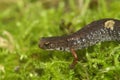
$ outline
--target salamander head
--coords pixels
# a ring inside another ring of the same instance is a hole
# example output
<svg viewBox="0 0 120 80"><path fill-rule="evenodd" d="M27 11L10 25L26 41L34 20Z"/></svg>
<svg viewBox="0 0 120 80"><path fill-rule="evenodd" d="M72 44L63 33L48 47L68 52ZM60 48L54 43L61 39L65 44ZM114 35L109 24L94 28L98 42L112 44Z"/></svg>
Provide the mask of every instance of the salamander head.
<svg viewBox="0 0 120 80"><path fill-rule="evenodd" d="M59 38L60 37L45 37L47 38L44 37L42 38L41 38L39 42L39 46L41 49L50 50L62 50L62 51L66 50L67 45L66 44L64 40Z"/></svg>
<svg viewBox="0 0 120 80"><path fill-rule="evenodd" d="M42 49L49 49L53 48L53 44L52 46L53 43L47 38L41 38L39 43L39 47Z"/></svg>

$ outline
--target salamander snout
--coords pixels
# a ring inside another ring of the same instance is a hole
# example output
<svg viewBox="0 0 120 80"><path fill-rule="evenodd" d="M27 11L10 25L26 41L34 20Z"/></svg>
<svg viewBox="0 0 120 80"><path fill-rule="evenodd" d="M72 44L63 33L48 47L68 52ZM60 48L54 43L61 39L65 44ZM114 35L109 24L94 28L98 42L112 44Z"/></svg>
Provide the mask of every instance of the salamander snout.
<svg viewBox="0 0 120 80"><path fill-rule="evenodd" d="M41 38L39 42L39 45L38 46L42 49L50 49L51 47L51 43L47 40L43 38Z"/></svg>
<svg viewBox="0 0 120 80"><path fill-rule="evenodd" d="M63 38L62 40L58 37L44 37L42 38L41 38L39 42L39 46L41 49L50 50L62 50L62 51L66 49L66 46L68 50L68 48L64 42Z"/></svg>

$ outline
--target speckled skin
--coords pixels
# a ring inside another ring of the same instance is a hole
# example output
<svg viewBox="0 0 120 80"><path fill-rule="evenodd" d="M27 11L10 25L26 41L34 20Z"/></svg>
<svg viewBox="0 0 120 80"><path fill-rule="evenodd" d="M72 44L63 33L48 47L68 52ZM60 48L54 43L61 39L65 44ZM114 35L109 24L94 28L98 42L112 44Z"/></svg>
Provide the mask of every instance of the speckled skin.
<svg viewBox="0 0 120 80"><path fill-rule="evenodd" d="M70 35L57 37L46 37L45 39L45 37L41 39L39 43L39 47L43 49L54 50L70 51L71 48L75 50L76 50L88 47L89 46L93 45L99 42L108 41L115 41L115 40L119 41L120 39L120 20L112 19L103 19L95 21L94 21L91 23L87 25L78 31ZM113 26L112 24L113 30L109 28L105 27L105 22L110 20L114 21L114 22Z"/></svg>

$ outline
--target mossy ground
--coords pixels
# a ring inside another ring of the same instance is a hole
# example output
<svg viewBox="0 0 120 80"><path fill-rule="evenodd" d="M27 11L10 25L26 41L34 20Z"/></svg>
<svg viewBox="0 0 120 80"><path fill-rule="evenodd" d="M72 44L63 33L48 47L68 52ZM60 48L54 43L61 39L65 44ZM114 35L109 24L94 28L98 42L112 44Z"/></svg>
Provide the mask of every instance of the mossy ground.
<svg viewBox="0 0 120 80"><path fill-rule="evenodd" d="M10 6L10 7L4 10L1 10L0 15L0 80L54 80L119 80L120 78L120 47L119 42L107 42L99 43L86 49L84 49L77 51L77 53L79 57L79 61L77 65L76 65L74 69L70 69L69 66L73 59L71 53L58 51L48 51L40 49L39 50L38 44L40 37L46 36L58 36L63 35L63 31L59 29L59 26L62 19L64 19L66 23L72 22L72 26L74 30L75 31L81 28L85 25L95 20L101 19L104 18L112 18L119 19L120 21L120 1L118 0L114 0L110 2L107 0L108 2L104 0L99 0L99 5L94 5L94 8L90 8L88 4L90 3L90 0L85 0L85 3L81 9L81 10L75 7L77 6L73 4L70 4L70 8L67 12L65 9L65 4L61 0L57 8L55 7L49 8L47 9L43 7L40 3L41 2L33 1L32 3L28 1L25 2L25 4L21 3L14 6Z"/></svg>

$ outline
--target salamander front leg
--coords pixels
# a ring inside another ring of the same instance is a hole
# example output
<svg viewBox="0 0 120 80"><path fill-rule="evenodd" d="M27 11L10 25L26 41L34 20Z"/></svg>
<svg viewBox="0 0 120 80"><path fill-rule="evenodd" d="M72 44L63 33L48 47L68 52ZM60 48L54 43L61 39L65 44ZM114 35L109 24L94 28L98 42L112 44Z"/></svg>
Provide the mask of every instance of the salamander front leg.
<svg viewBox="0 0 120 80"><path fill-rule="evenodd" d="M71 65L70 64L70 68L74 68L74 67L77 63L78 62L78 58L76 53L74 49L71 48L70 50L74 58L74 59Z"/></svg>

